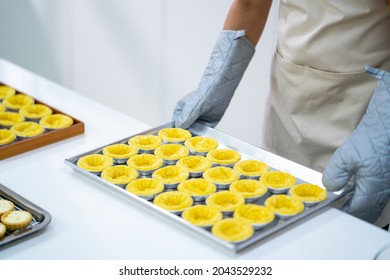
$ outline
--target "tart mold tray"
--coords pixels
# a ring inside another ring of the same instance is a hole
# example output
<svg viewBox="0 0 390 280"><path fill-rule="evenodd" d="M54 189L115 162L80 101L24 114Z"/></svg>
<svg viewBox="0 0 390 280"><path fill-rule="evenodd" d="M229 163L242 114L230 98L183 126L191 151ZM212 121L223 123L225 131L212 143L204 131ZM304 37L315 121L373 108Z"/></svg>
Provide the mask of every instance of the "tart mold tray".
<svg viewBox="0 0 390 280"><path fill-rule="evenodd" d="M311 207L305 207L304 211L297 215L286 219L277 219L267 226L260 230L256 230L253 236L243 242L235 243L225 241L213 235L211 231L191 224L186 221L179 216L169 212L134 194L127 192L124 188L108 182L97 175L89 172L77 166L78 159L86 155L97 153L102 153L102 149L106 146L121 143L127 143L128 139L134 136L144 134L157 134L160 129L174 126L171 122L155 128L133 135L121 140L70 158L65 159L65 163L69 165L74 171L88 178L102 186L128 199L132 202L138 203L146 207L152 211L163 216L200 235L214 243L220 245L229 251L236 253L247 248L281 230L287 228L294 223L314 213L328 205L350 193L352 189L350 185L337 192L328 192L327 199ZM217 140L219 144L219 148L229 148L240 152L242 159L256 159L266 163L270 166L270 170L279 170L287 172L296 177L297 184L306 182L319 185L323 187L321 180L322 175L321 173L276 155L258 147L233 137L214 129L195 122L188 130L195 136L208 136ZM256 204L264 205L264 201L270 194L268 191L264 196L257 201Z"/></svg>
<svg viewBox="0 0 390 280"><path fill-rule="evenodd" d="M51 215L46 211L13 191L1 184L0 185L0 199L5 199L13 202L16 210L24 210L28 211L32 214L33 218L31 222L27 227L11 232L7 231L5 236L0 240L0 251L2 246L23 238L29 235L39 231L43 229L50 223L51 219Z"/></svg>
<svg viewBox="0 0 390 280"><path fill-rule="evenodd" d="M25 94L35 99L35 104L40 104L45 105L51 108L54 114L63 114L67 115L73 119L74 123L70 126L65 128L53 130L47 130L42 134L37 136L26 138L24 139L20 138L13 142L9 144L0 146L0 160L8 158L51 144L79 135L83 134L85 130L85 126L83 122L66 113L63 112L37 99L33 96L29 94L15 89L17 93ZM8 85L0 81L0 85ZM13 86L9 86L13 88Z"/></svg>

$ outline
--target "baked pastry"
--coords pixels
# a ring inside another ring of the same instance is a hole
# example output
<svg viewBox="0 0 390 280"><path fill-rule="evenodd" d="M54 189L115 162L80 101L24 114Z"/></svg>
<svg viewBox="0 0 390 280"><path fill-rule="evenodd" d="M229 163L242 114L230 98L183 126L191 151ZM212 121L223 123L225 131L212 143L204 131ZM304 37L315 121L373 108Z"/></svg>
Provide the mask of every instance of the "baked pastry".
<svg viewBox="0 0 390 280"><path fill-rule="evenodd" d="M6 226L4 224L0 223L0 239L1 239L5 236L6 232Z"/></svg>
<svg viewBox="0 0 390 280"><path fill-rule="evenodd" d="M20 108L19 112L26 120L37 121L43 117L48 115L52 114L52 109L49 107L45 105L41 104L33 104L25 106L21 108Z"/></svg>
<svg viewBox="0 0 390 280"><path fill-rule="evenodd" d="M206 156L208 152L212 150L217 149L218 145L218 141L210 137L200 136L194 136L185 141L184 145L186 146L193 155Z"/></svg>
<svg viewBox="0 0 390 280"><path fill-rule="evenodd" d="M24 117L17 113L13 112L0 112L0 127L7 128L9 128L15 124L19 123L24 121Z"/></svg>
<svg viewBox="0 0 390 280"><path fill-rule="evenodd" d="M287 172L277 171L273 170L275 171L270 171L266 173L260 178L260 182L266 186L271 193L286 193L292 186L296 184L296 178Z"/></svg>
<svg viewBox="0 0 390 280"><path fill-rule="evenodd" d="M245 202L244 198L240 195L236 193L233 193L229 191L221 191L210 195L206 200L206 205L212 206L217 208L218 209L225 215L229 215L233 214L233 213L237 207L244 204Z"/></svg>
<svg viewBox="0 0 390 280"><path fill-rule="evenodd" d="M188 222L196 226L202 227L207 229L211 227L217 222L221 220L222 220L223 216L222 214L217 208L205 205L198 205L185 209L182 214L182 218Z"/></svg>
<svg viewBox="0 0 390 280"><path fill-rule="evenodd" d="M202 176L203 172L208 169L212 166L211 161L205 157L201 156L188 156L181 159L176 163L177 165L186 169L189 171L189 176L192 177L198 177Z"/></svg>
<svg viewBox="0 0 390 280"><path fill-rule="evenodd" d="M119 185L124 187L132 181L136 179L138 176L138 172L134 169L128 166L124 165L118 165L114 166L111 166L104 169L101 174L101 177L107 181L111 183Z"/></svg>
<svg viewBox="0 0 390 280"><path fill-rule="evenodd" d="M113 165L113 159L109 157L104 155L98 154L92 154L81 157L77 162L77 166L90 172L100 175L101 173L104 169Z"/></svg>
<svg viewBox="0 0 390 280"><path fill-rule="evenodd" d="M209 158L213 164L214 166L218 166L233 167L235 163L237 163L241 158L241 157L240 153L234 150L230 149L214 149L207 153L207 158Z"/></svg>
<svg viewBox="0 0 390 280"><path fill-rule="evenodd" d="M164 128L159 131L158 134L161 138L164 143L171 143L180 144L191 137L191 132L185 129L179 128Z"/></svg>
<svg viewBox="0 0 390 280"><path fill-rule="evenodd" d="M254 228L256 230L263 228L268 225L275 220L275 216L273 212L264 206L255 204L246 204L238 207L235 211L233 215L234 218L240 218L245 220L249 222Z"/></svg>
<svg viewBox="0 0 390 280"><path fill-rule="evenodd" d="M104 155L111 157L116 164L123 164L127 162L130 157L136 155L137 153L137 148L133 146L125 144L115 144L104 147L102 151Z"/></svg>
<svg viewBox="0 0 390 280"><path fill-rule="evenodd" d="M170 191L168 192L164 192L158 195L154 198L153 203L158 206L175 214L179 215L186 209L192 206L193 202L193 200L190 195L181 192L175 191Z"/></svg>
<svg viewBox="0 0 390 280"><path fill-rule="evenodd" d="M304 204L299 200L291 197L284 194L276 194L278 195L273 195L267 198L265 202L265 206L270 210L274 212L276 216L277 216L282 219L286 219L296 215L300 213L304 210Z"/></svg>
<svg viewBox="0 0 390 280"><path fill-rule="evenodd" d="M15 133L7 129L0 129L0 146L9 144L15 141L16 137Z"/></svg>
<svg viewBox="0 0 390 280"><path fill-rule="evenodd" d="M27 95L23 94L17 94L13 95L4 99L3 101L3 105L7 108L12 111L18 112L20 108L24 107L24 106L33 104L35 101L33 98Z"/></svg>
<svg viewBox="0 0 390 280"><path fill-rule="evenodd" d="M151 200L155 198L155 196L161 193L164 189L164 185L159 181L155 179L151 178L140 178L131 182L126 186L126 190L129 192L141 197L147 200Z"/></svg>
<svg viewBox="0 0 390 280"><path fill-rule="evenodd" d="M18 123L12 126L10 130L18 137L21 138L29 138L37 136L43 133L44 133L45 129L40 125L38 123L29 121L30 122L24 122Z"/></svg>
<svg viewBox="0 0 390 280"><path fill-rule="evenodd" d="M15 89L12 88L8 86L4 85L0 85L0 101L4 100L5 99L14 95L15 95L16 92Z"/></svg>
<svg viewBox="0 0 390 280"><path fill-rule="evenodd" d="M306 205L309 206L313 206L326 199L327 197L327 191L319 186L317 185L306 183L302 183L304 184L299 184L294 186L290 189L289 193L292 198L295 198L301 201Z"/></svg>
<svg viewBox="0 0 390 280"><path fill-rule="evenodd" d="M206 170L203 174L203 178L210 181L215 184L218 189L225 189L229 188L230 184L235 181L239 180L239 174L234 170L230 168L226 167L218 166L219 167L214 167Z"/></svg>
<svg viewBox="0 0 390 280"><path fill-rule="evenodd" d="M189 152L187 148L182 145L178 144L165 144L160 146L155 149L154 154L158 157L162 159L165 164L171 165L176 164L177 161L182 158L188 156Z"/></svg>
<svg viewBox="0 0 390 280"><path fill-rule="evenodd" d="M24 228L29 225L33 218L31 213L27 211L21 210L14 210L4 213L1 217L1 222L6 226L7 230L12 231L13 231Z"/></svg>
<svg viewBox="0 0 390 280"><path fill-rule="evenodd" d="M14 210L14 203L11 201L4 199L0 199L0 219L2 215L7 212Z"/></svg>
<svg viewBox="0 0 390 280"><path fill-rule="evenodd" d="M171 166L166 166L161 168L157 170L153 173L152 177L162 182L166 188L176 188L178 184L188 179L189 176L189 172L185 169L181 167L174 165L169 165Z"/></svg>
<svg viewBox="0 0 390 280"><path fill-rule="evenodd" d="M74 122L72 118L66 115L62 114L53 114L42 117L39 123L46 129L50 130L61 129L65 128L70 127L73 123Z"/></svg>
<svg viewBox="0 0 390 280"><path fill-rule="evenodd" d="M178 191L191 195L194 201L204 201L209 195L214 193L216 192L216 188L214 184L204 179L198 178L193 178L195 179L191 179L181 182L178 186Z"/></svg>
<svg viewBox="0 0 390 280"><path fill-rule="evenodd" d="M254 234L254 230L252 226L245 220L236 218L229 218L221 220L215 223L211 230L214 235L224 240L229 242L236 243L244 241L250 238Z"/></svg>
<svg viewBox="0 0 390 280"><path fill-rule="evenodd" d="M255 201L257 200L267 192L267 187L264 186L260 181L256 180L247 179L243 179L234 182L230 185L229 189L231 192L240 194L241 196L245 198L246 203L250 203Z"/></svg>
<svg viewBox="0 0 390 280"><path fill-rule="evenodd" d="M163 165L163 161L159 158L156 156L152 154L138 154L138 155L131 156L127 162L127 165L133 168L138 171L141 176L148 176L152 174L152 173Z"/></svg>
<svg viewBox="0 0 390 280"><path fill-rule="evenodd" d="M138 136L131 137L128 142L131 145L135 146L138 150L139 153L153 153L155 149L161 145L162 141L160 137L156 135L136 135Z"/></svg>
<svg viewBox="0 0 390 280"><path fill-rule="evenodd" d="M240 178L243 179L253 179L257 180L263 175L267 172L269 171L269 166L265 163L257 160L251 159L247 159L249 160L244 160L240 161L234 165L234 169L240 174Z"/></svg>

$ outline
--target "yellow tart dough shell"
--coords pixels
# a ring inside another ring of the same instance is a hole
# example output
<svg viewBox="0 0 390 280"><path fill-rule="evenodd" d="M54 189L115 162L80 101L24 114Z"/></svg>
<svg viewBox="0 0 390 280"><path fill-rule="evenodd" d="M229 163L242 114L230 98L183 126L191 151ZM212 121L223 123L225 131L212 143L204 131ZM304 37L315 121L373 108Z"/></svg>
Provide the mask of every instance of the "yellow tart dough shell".
<svg viewBox="0 0 390 280"><path fill-rule="evenodd" d="M164 128L159 131L158 134L161 138L164 143L181 144L192 136L190 131L185 129L179 128Z"/></svg>
<svg viewBox="0 0 390 280"><path fill-rule="evenodd" d="M10 144L16 140L16 136L15 133L7 129L0 129L0 146Z"/></svg>
<svg viewBox="0 0 390 280"><path fill-rule="evenodd" d="M205 228L209 228L217 222L221 220L222 220L223 216L222 214L217 208L205 205L197 205L191 207L184 210L182 214L182 218L187 221L194 225Z"/></svg>
<svg viewBox="0 0 390 280"><path fill-rule="evenodd" d="M77 161L77 165L81 168L93 173L98 174L99 174L106 168L113 165L113 161L112 158L99 154L90 154L92 155L87 155L82 157Z"/></svg>
<svg viewBox="0 0 390 280"><path fill-rule="evenodd" d="M229 242L236 243L244 241L250 238L254 234L254 230L252 226L246 221L242 219L232 218L228 218L220 221L215 224L212 228L212 233L216 236L224 240Z"/></svg>

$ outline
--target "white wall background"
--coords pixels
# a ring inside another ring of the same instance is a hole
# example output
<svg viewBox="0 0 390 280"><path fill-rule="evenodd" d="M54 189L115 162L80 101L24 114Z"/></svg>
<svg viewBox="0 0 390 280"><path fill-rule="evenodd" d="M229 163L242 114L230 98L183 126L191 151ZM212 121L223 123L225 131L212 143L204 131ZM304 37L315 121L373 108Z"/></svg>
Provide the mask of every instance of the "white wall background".
<svg viewBox="0 0 390 280"><path fill-rule="evenodd" d="M218 35L222 28L225 16L231 4L230 0L65 0L0 0L0 57L6 59L58 83L151 125L156 126L170 120L173 109L180 97L196 88ZM269 86L269 67L276 42L276 20L278 1L274 2L264 34L257 47L256 55L249 66L223 119L217 128L231 135L256 145L260 145L262 121L265 101Z"/></svg>

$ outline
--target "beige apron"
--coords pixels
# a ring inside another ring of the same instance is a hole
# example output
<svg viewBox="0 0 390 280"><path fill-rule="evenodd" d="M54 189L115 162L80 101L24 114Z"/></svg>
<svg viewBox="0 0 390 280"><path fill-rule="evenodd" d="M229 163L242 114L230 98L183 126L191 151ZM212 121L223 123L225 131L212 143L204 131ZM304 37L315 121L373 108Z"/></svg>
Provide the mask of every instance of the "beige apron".
<svg viewBox="0 0 390 280"><path fill-rule="evenodd" d="M323 170L336 148L340 146L350 133L355 129L366 109L377 80L364 73L365 65L390 70L390 17L386 0L315 0L280 0L278 27L278 48L272 63L271 88L267 104L263 135L263 146L273 152L319 171Z"/></svg>

